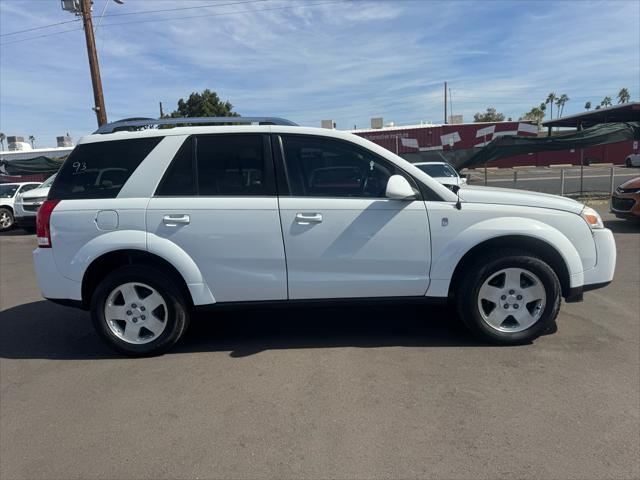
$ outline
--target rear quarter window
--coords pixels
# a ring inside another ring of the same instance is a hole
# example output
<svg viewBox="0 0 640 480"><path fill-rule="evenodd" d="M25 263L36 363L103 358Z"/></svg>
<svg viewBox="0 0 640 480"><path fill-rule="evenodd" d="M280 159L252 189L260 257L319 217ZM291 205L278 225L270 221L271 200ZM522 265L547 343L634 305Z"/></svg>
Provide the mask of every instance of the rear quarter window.
<svg viewBox="0 0 640 480"><path fill-rule="evenodd" d="M62 166L54 181L49 194L50 199L64 200L79 199L115 198L131 175L151 151L164 137L151 137L146 138L99 142L78 145L72 152Z"/></svg>

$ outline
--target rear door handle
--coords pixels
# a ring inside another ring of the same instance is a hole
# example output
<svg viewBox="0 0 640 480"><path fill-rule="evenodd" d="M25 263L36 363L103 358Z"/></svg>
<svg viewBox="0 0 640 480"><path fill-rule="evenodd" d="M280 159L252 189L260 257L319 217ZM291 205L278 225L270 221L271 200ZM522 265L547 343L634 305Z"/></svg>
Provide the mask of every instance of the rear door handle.
<svg viewBox="0 0 640 480"><path fill-rule="evenodd" d="M185 214L171 215L163 215L163 223L168 226L173 227L177 226L181 224L190 224L190 216Z"/></svg>
<svg viewBox="0 0 640 480"><path fill-rule="evenodd" d="M297 213L295 217L295 221L299 224L304 225L308 225L314 223L320 223L323 221L323 217L321 213Z"/></svg>

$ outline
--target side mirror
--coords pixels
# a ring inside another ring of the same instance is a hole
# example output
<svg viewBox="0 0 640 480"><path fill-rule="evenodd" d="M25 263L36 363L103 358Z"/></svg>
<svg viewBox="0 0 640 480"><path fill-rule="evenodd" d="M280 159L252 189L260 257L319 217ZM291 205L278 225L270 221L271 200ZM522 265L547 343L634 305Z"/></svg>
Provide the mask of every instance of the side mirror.
<svg viewBox="0 0 640 480"><path fill-rule="evenodd" d="M413 200L416 198L416 194L406 178L400 175L394 175L389 178L386 189L385 196L390 199L403 200Z"/></svg>

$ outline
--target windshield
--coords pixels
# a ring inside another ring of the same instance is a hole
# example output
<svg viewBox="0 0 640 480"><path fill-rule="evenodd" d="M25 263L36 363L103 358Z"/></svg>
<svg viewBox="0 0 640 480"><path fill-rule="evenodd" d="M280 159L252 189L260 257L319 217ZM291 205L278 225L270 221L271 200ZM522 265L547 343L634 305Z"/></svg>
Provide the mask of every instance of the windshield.
<svg viewBox="0 0 640 480"><path fill-rule="evenodd" d="M423 164L421 165L415 165L420 169L432 177L458 177L455 171L449 164Z"/></svg>
<svg viewBox="0 0 640 480"><path fill-rule="evenodd" d="M45 180L38 188L45 188L50 187L54 180L56 176L56 173Z"/></svg>
<svg viewBox="0 0 640 480"><path fill-rule="evenodd" d="M4 185L0 185L0 198L12 198L17 190L19 186L20 185L14 184L2 184Z"/></svg>

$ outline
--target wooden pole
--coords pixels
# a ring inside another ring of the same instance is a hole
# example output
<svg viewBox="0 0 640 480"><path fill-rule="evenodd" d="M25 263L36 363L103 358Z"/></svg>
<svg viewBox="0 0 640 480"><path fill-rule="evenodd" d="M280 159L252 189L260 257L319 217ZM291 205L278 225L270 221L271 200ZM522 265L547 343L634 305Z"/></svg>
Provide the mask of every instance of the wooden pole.
<svg viewBox="0 0 640 480"><path fill-rule="evenodd" d="M81 9L85 34L92 83L94 98L94 110L96 113L97 120L99 127L107 122L107 118L99 67L91 14L91 0L81 0Z"/></svg>

